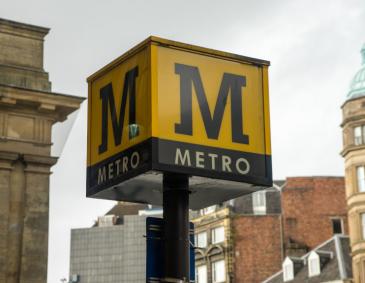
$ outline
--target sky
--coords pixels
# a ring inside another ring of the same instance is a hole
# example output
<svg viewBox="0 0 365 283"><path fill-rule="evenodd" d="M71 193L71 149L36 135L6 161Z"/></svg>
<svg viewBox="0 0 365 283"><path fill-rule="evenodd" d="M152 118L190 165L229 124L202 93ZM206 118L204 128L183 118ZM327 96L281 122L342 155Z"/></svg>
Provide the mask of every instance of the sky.
<svg viewBox="0 0 365 283"><path fill-rule="evenodd" d="M344 165L340 153L342 144L341 129L341 106L345 100L351 78L360 67L361 59L359 51L365 40L365 0L243 0L239 1L193 0L184 1L142 0L129 1L119 0L62 0L35 0L31 1L9 0L0 0L0 17L13 20L52 28L45 41L45 70L49 72L53 91L86 97L87 93L86 77L149 36L154 35L170 39L271 61L269 76L273 169L274 179L281 179L290 176L327 175L344 176ZM50 222L48 283L60 282L61 278L68 277L70 228L89 227L98 216L104 214L114 203L110 201L86 199L85 192L86 150L86 102L78 113L57 165L53 167L50 186Z"/></svg>

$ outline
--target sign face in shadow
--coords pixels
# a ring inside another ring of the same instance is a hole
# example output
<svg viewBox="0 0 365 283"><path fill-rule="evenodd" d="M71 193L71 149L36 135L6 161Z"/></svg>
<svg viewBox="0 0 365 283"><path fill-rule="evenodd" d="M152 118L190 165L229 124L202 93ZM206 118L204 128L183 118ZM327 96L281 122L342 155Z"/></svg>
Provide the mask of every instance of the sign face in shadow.
<svg viewBox="0 0 365 283"><path fill-rule="evenodd" d="M221 202L255 190L254 186L267 187L272 185L271 153L269 111L268 72L269 62L261 60L176 42L154 37L150 37L146 40L88 78L89 89L88 104L87 196L99 198L160 204L159 198L143 178L145 174L168 171L207 178L240 182L239 188L233 193L222 185L220 190L226 193L214 194L218 197L210 201ZM191 194L191 199L199 198L192 202L198 206L202 197L198 194ZM122 185L127 180L129 188L133 188L133 193ZM209 204L202 200L201 207Z"/></svg>
<svg viewBox="0 0 365 283"><path fill-rule="evenodd" d="M164 250L163 227L163 219L161 218L148 217L146 220L146 239L147 243L146 264L146 283L155 283L160 282L161 279L165 277L164 274ZM190 222L190 282L195 282L195 263L194 240L194 224Z"/></svg>

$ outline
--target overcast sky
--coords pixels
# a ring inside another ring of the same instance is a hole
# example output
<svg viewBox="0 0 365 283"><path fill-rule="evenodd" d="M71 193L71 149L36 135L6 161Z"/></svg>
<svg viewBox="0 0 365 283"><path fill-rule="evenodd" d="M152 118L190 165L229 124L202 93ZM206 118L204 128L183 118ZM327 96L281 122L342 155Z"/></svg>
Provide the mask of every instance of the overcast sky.
<svg viewBox="0 0 365 283"><path fill-rule="evenodd" d="M275 180L291 176L322 175L343 175L343 161L339 154L342 141L340 125L341 121L340 105L344 102L350 80L359 68L361 60L359 51L365 40L365 0L294 0L188 1L142 1L46 0L40 1L0 0L0 17L52 28L45 42L45 70L50 73L53 91L86 97L87 92L86 77L150 35L158 36L271 61L270 74L270 93L273 169ZM49 283L60 282L61 277L68 277L69 259L69 237L71 228L90 226L98 215L103 214L114 203L109 201L85 199L86 108L84 104L77 118L58 164L54 166L51 178L49 255Z"/></svg>

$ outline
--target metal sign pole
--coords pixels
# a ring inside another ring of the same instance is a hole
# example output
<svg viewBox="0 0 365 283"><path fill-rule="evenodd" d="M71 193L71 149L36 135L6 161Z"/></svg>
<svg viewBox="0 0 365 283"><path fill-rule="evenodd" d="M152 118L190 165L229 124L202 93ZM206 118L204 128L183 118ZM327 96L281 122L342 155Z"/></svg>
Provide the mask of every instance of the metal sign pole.
<svg viewBox="0 0 365 283"><path fill-rule="evenodd" d="M188 175L182 174L165 172L163 175L163 216L164 220L165 260L164 266L165 282L175 282L178 280L185 282L189 282L190 275L189 270L189 179Z"/></svg>

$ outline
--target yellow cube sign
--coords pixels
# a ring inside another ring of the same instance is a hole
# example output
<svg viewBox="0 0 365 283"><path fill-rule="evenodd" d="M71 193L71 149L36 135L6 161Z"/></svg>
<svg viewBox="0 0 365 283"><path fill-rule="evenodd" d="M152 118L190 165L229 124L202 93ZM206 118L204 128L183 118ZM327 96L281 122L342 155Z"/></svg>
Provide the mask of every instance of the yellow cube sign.
<svg viewBox="0 0 365 283"><path fill-rule="evenodd" d="M158 172L177 172L207 178L241 182L241 184L226 190L224 184L220 189L222 193L210 197L210 201L203 201L204 194L197 194L198 198L192 205L197 207L224 200L252 191L254 186L272 186L268 88L268 70L269 62L261 60L185 44L154 37L150 37L140 44L88 78L89 89L88 118L87 195L94 197L160 204L160 196L153 193L162 189L157 179ZM211 195L215 188L212 184L212 190L204 195Z"/></svg>

